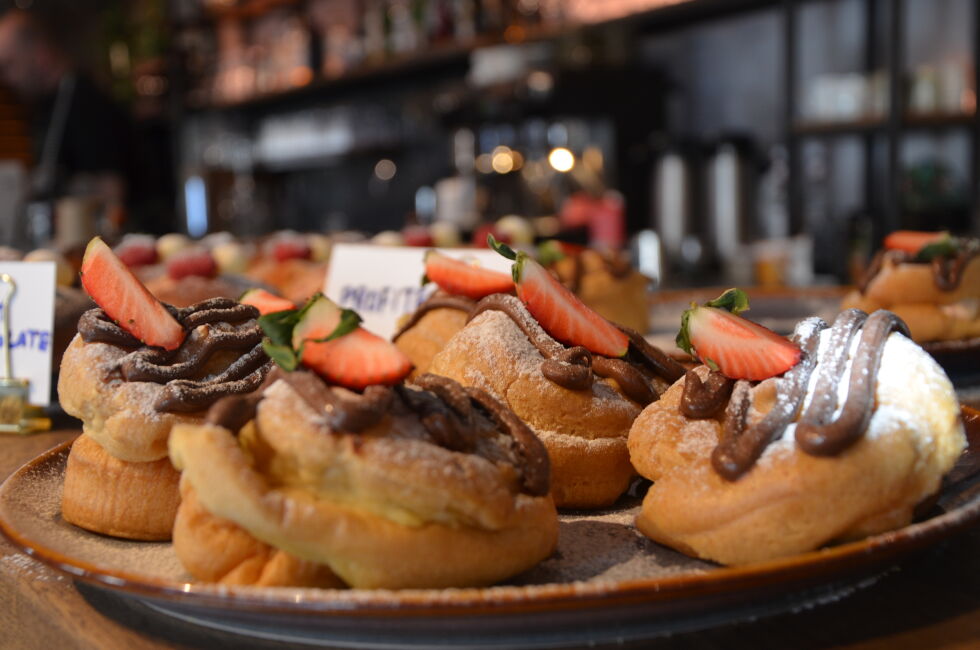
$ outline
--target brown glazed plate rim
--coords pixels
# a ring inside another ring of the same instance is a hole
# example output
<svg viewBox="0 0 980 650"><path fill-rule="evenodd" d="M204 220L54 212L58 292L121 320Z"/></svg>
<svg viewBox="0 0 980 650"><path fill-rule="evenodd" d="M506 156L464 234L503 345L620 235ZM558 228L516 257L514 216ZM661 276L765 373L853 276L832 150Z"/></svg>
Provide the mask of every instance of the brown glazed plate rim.
<svg viewBox="0 0 980 650"><path fill-rule="evenodd" d="M184 582L102 567L53 549L28 531L18 530L11 524L10 494L25 485L37 471L63 471L72 440L41 454L17 470L0 487L0 531L16 546L30 556L77 579L129 596L223 610L249 611L265 614L332 616L347 619L409 617L418 618L518 613L557 612L648 606L652 615L659 605L669 607L681 602L702 602L754 594L780 592L829 583L847 576L871 573L912 552L934 544L980 521L980 481L976 475L943 488L939 501L951 504L946 511L897 530L795 556L741 567L716 567L707 571L670 576L613 581L558 583L459 589L349 590L239 586Z"/></svg>

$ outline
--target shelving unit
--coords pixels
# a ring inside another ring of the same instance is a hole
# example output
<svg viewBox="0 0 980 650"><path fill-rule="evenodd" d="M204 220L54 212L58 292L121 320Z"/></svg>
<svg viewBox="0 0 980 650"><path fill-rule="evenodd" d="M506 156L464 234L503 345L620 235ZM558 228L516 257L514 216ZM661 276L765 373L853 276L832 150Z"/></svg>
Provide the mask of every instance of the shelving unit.
<svg viewBox="0 0 980 650"><path fill-rule="evenodd" d="M590 40L645 39L711 23L717 23L755 12L769 12L778 17L785 60L780 84L784 109L782 131L789 158L788 200L792 234L804 231L802 204L806 190L801 167L801 151L811 142L824 142L833 147L839 141L859 142L864 152L864 208L874 218L875 236L904 224L901 203L902 149L909 135L939 137L948 134L970 134L969 181L973 197L974 229L980 232L980 163L980 115L940 113L912 114L906 109L905 52L909 25L902 25L907 0L861 0L867 27L859 67L865 73L884 67L889 80L889 108L885 114L845 122L803 120L799 94L799 59L800 15L803 5L838 2L842 0L689 0L597 24L530 29L520 32L518 42L579 43ZM212 117L254 124L263 117L315 106L329 106L354 103L367 96L388 96L393 102L406 89L431 89L448 82L462 85L474 51L512 42L500 34L460 42L441 43L419 51L356 66L336 77L316 72L307 84L231 102L180 103L173 108L177 116ZM306 6L308 0L246 0L213 10L200 20L215 22L223 19L254 20L267 11ZM974 20L973 29L974 86L980 88L980 20ZM530 107L527 113L557 109L553 106ZM887 15L887 28L879 31L874 28ZM979 0L973 0L974 16L980 15ZM175 87L180 88L183 80L175 79ZM473 94L487 91L470 89Z"/></svg>
<svg viewBox="0 0 980 650"><path fill-rule="evenodd" d="M782 0L784 39L787 57L784 81L787 94L785 119L791 171L789 192L794 231L799 232L803 226L801 221L803 195L800 149L805 141L817 138L860 137L863 141L865 164L865 209L880 216L875 222L875 240L888 231L907 226L901 206L901 147L907 134L919 132L945 133L952 132L972 132L968 182L975 197L973 201L973 231L980 230L980 126L980 112L911 114L906 107L906 90L905 51L909 25L905 25L906 0L864 0L866 32L863 72L869 74L877 67L885 67L889 91L888 112L884 115L849 121L806 122L799 119L799 112L796 45L799 32L797 14L801 5L816 0ZM886 154L884 205L878 210L875 205L877 192L873 162L875 141L883 137ZM973 45L974 89L980 89L980 5L976 0L973 4ZM883 62L876 62L877 41L876 25L879 13L883 8L887 10L888 26L887 59Z"/></svg>

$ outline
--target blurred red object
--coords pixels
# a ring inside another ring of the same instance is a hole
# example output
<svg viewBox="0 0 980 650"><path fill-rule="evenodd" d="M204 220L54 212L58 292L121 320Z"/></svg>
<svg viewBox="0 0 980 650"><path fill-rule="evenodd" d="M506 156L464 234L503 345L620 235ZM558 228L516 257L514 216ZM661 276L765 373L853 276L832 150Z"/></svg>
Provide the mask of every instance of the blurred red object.
<svg viewBox="0 0 980 650"><path fill-rule="evenodd" d="M563 228L570 229L588 227L590 246L616 249L621 248L625 240L624 205L621 195L615 192L607 192L600 197L594 197L584 192L579 192L572 195L563 203L559 216Z"/></svg>

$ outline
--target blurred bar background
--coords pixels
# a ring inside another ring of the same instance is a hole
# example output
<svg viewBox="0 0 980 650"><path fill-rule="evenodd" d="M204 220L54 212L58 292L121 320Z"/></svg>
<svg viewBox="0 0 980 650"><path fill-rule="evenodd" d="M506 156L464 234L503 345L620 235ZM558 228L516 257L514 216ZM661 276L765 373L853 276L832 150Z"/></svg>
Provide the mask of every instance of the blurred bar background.
<svg viewBox="0 0 980 650"><path fill-rule="evenodd" d="M422 229L425 244L441 227L480 240L490 225L610 247L658 248L663 282L674 287L724 282L808 284L851 282L886 233L897 228L949 229L961 234L980 232L980 121L976 109L980 30L976 0L65 0L22 0L5 5L0 27L0 228L5 245L70 247L95 230L114 238L126 232L259 235L279 230L397 232L407 244Z"/></svg>

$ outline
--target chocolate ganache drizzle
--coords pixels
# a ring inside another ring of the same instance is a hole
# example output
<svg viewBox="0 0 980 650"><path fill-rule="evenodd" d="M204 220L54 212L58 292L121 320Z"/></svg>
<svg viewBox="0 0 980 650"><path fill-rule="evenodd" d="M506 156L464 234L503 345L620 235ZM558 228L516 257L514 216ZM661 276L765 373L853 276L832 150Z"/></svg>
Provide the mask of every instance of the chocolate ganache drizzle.
<svg viewBox="0 0 980 650"><path fill-rule="evenodd" d="M319 421L325 433L359 434L381 423L387 415L412 413L418 419L428 442L453 451L478 454L494 461L511 462L520 475L522 491L533 496L542 496L548 493L550 481L550 465L545 447L523 421L489 394L479 388L463 386L451 379L429 374L420 375L413 382L418 389L403 385L391 387L376 385L367 387L362 394L340 387L327 385L319 376L307 371L284 372L275 367L266 380L266 385L282 379L315 411L323 416ZM250 420L254 419L262 391L247 395L228 396L216 402L208 412L206 421L237 433ZM506 449L500 449L490 434L498 430L507 436Z"/></svg>
<svg viewBox="0 0 980 650"><path fill-rule="evenodd" d="M231 325L255 319L259 316L258 309L226 298L214 298L183 309L167 308L188 333L202 326L208 329L199 337L187 336L179 348L172 351L146 346L115 323L99 308L91 309L81 317L78 327L82 340L87 343L100 342L134 350L119 360L118 367L124 380L165 384L154 406L155 410L167 412L192 412L205 409L224 396L251 392L259 387L272 364L261 346L263 334L256 321L241 328ZM219 351L241 352L240 356L220 372L201 376L212 357Z"/></svg>
<svg viewBox="0 0 980 650"><path fill-rule="evenodd" d="M503 294L493 294L482 299L469 313L469 322L485 311L492 310L504 313L518 326L544 358L541 368L544 377L557 385L573 390L585 390L591 388L595 376L613 379L627 397L644 406L660 398L649 380L648 375L658 375L672 384L684 374L684 368L660 350L646 342L640 334L628 328L620 327L630 340L629 349L625 359L617 359L594 355L584 347L578 346L567 348L547 334L516 297Z"/></svg>
<svg viewBox="0 0 980 650"><path fill-rule="evenodd" d="M829 327L822 320L814 318L805 320L797 326L793 339L804 350L801 361L776 381L775 405L756 424L748 425L748 414L752 401L752 384L744 379L731 384L710 377L703 383L686 381L681 401L682 412L690 417L712 417L717 411L726 391L732 393L724 414L721 437L711 456L713 468L726 480L737 480L750 469L772 441L779 437L796 418L804 402L814 371L813 392L809 404L797 423L795 438L798 446L806 453L817 456L833 456L841 453L857 441L868 427L874 406L874 385L885 343L889 335L896 331L908 336L906 325L891 312L880 310L869 316L860 310L850 309L840 314L827 334L828 340L818 358L821 331ZM850 358L851 368L846 397L842 405L838 403L839 386ZM853 356L852 340L860 334Z"/></svg>

